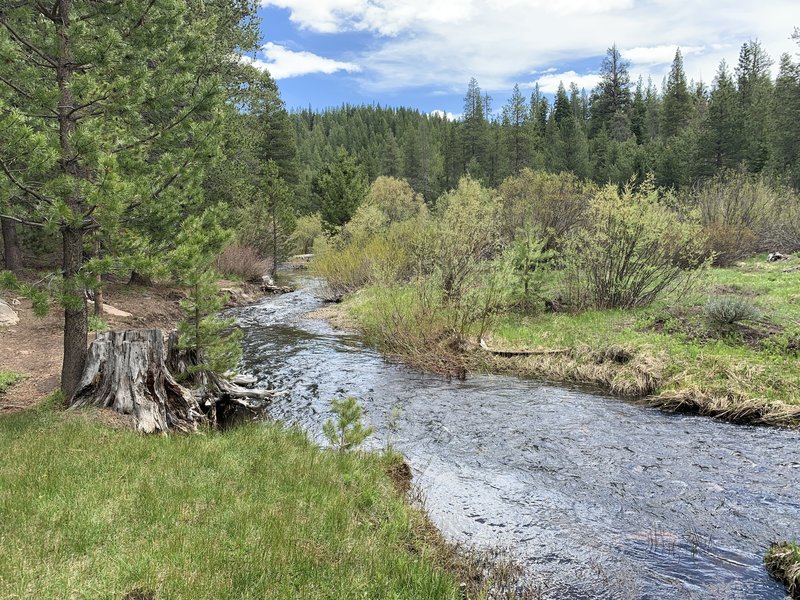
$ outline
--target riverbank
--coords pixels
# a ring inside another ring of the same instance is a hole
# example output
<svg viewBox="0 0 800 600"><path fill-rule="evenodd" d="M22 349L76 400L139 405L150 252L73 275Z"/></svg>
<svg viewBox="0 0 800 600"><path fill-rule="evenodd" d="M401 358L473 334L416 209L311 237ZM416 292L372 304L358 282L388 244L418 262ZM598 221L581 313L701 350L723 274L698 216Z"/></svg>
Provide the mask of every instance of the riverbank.
<svg viewBox="0 0 800 600"><path fill-rule="evenodd" d="M4 598L59 598L77 596L138 599L263 598L459 598L459 580L453 568L453 558L430 529L422 511L410 508L388 474L398 471L398 455L339 453L318 448L302 433L274 424L253 424L225 432L182 436L143 436L121 428L109 428L88 412L66 413L54 407L59 403L52 398L38 407L0 418L0 501L5 517L0 524L3 552L0 558L0 596Z"/></svg>
<svg viewBox="0 0 800 600"><path fill-rule="evenodd" d="M765 558L765 564L768 571L773 577L785 584L788 593L794 599L800 599L800 547L798 544L785 542L773 544L769 550Z"/></svg>
<svg viewBox="0 0 800 600"><path fill-rule="evenodd" d="M642 399L649 404L670 410L702 414L734 422L796 427L800 424L800 370L800 258L771 264L759 257L728 269L710 269L691 294L667 299L644 309L589 311L580 313L548 312L531 315L511 311L497 315L483 336L487 349L478 346L476 327L470 330L467 344L457 339L437 317L421 323L416 297L410 285L389 289L370 287L346 298L344 303L332 308L339 323L351 321L374 346L414 366L459 377L468 371L488 371L593 386L617 395ZM758 311L758 319L725 328L710 325L704 310L711 297L739 297Z"/></svg>

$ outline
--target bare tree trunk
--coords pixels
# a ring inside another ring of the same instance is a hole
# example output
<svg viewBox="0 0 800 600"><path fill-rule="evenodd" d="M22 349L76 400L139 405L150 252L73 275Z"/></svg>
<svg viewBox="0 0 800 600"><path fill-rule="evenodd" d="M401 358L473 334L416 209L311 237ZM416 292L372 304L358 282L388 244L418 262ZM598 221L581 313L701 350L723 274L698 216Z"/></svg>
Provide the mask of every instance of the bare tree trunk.
<svg viewBox="0 0 800 600"><path fill-rule="evenodd" d="M65 310L64 333L64 352L61 379L61 388L66 399L71 398L75 391L84 369L87 353L88 317L85 293L75 284L77 275L82 265L83 239L83 230L66 227L62 230L63 240L63 269L66 292L72 296Z"/></svg>
<svg viewBox="0 0 800 600"><path fill-rule="evenodd" d="M97 286L94 291L94 314L97 318L102 319L104 315L103 305L104 303L102 285L102 275L97 275ZM102 252L101 244L98 238L95 245L96 257L100 260Z"/></svg>
<svg viewBox="0 0 800 600"><path fill-rule="evenodd" d="M177 383L167 367L163 332L158 329L115 331L100 333L90 347L86 368L70 401L70 408L90 406L109 408L119 413L132 416L137 430L147 433L178 431L194 431L206 418L191 391Z"/></svg>
<svg viewBox="0 0 800 600"><path fill-rule="evenodd" d="M4 257L5 268L10 271L17 273L21 271L23 266L17 236L16 223L11 219L0 217L0 225L2 230Z"/></svg>

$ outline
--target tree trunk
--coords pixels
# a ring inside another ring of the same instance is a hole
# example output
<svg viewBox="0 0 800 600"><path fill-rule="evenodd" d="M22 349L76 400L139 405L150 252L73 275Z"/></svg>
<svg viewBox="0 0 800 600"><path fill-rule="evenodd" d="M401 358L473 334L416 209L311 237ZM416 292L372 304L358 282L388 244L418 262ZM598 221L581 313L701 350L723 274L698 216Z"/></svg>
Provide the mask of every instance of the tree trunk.
<svg viewBox="0 0 800 600"><path fill-rule="evenodd" d="M184 431L194 431L206 418L191 391L177 383L167 367L163 332L157 329L107 332L100 333L90 347L87 365L70 403L70 408L90 406L110 408L120 413L133 416L136 429L145 433L166 432L171 430Z"/></svg>
<svg viewBox="0 0 800 600"><path fill-rule="evenodd" d="M102 284L102 275L97 275L97 285L94 291L94 314L98 319L102 319L104 315L103 302L104 304ZM102 248L99 239L95 242L96 258L101 260L102 256Z"/></svg>
<svg viewBox="0 0 800 600"><path fill-rule="evenodd" d="M84 289L79 289L77 282L77 276L82 264L83 240L83 230L66 227L62 229L63 243L63 269L65 292L71 296L65 309L64 332L64 352L61 376L61 387L65 398L70 399L75 392L84 369L87 353L88 319L86 298Z"/></svg>
<svg viewBox="0 0 800 600"><path fill-rule="evenodd" d="M129 282L129 285L135 285L145 287L153 287L153 282L151 278L138 272L134 270L131 274Z"/></svg>
<svg viewBox="0 0 800 600"><path fill-rule="evenodd" d="M17 236L16 223L11 219L0 217L0 225L2 230L4 257L5 268L10 271L16 273L20 272L23 266Z"/></svg>

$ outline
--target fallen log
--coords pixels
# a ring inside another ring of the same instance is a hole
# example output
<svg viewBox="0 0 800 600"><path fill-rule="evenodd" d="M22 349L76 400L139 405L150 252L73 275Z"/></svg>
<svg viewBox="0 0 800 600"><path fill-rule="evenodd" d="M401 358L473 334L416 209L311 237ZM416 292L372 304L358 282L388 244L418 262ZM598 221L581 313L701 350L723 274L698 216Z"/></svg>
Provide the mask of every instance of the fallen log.
<svg viewBox="0 0 800 600"><path fill-rule="evenodd" d="M494 355L506 357L536 355L562 354L570 352L571 348L555 349L527 350L509 350L493 349L489 347L485 340L481 338L479 344L482 349Z"/></svg>

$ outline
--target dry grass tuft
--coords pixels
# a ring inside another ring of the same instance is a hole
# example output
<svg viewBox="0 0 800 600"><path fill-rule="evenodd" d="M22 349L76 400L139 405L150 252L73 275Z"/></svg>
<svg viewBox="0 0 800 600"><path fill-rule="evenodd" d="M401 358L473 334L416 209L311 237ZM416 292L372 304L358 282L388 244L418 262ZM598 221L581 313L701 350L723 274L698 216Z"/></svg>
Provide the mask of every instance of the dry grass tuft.
<svg viewBox="0 0 800 600"><path fill-rule="evenodd" d="M738 424L756 424L774 426L795 427L800 426L800 406L746 398L734 393L723 395L706 393L694 385L677 391L662 394L649 400L649 405L676 412L682 412L714 417Z"/></svg>
<svg viewBox="0 0 800 600"><path fill-rule="evenodd" d="M771 545L766 555L764 560L767 570L771 576L785 584L789 595L794 599L800 599L800 545L784 542L782 543L775 543Z"/></svg>

